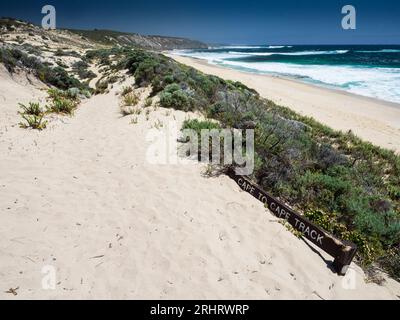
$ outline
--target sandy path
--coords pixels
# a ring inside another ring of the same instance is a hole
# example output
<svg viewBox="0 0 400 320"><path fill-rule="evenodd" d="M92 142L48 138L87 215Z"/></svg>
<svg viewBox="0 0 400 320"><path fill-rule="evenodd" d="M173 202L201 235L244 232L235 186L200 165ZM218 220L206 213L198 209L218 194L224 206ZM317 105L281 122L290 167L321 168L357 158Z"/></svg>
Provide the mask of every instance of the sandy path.
<svg viewBox="0 0 400 320"><path fill-rule="evenodd" d="M52 122L48 129L40 133L9 126L0 134L0 298L12 299L77 298L121 299L130 298L176 299L214 299L271 299L396 298L400 293L400 285L390 280L383 286L364 283L362 271L356 265L352 266L356 289L348 290L343 284L343 278L331 273L324 261L303 242L289 232L251 196L239 190L238 186L227 177L205 178L201 176L202 169L198 164L181 166L149 164L145 156L147 149L146 134L157 120L182 122L187 115L181 112L152 111L147 122L143 113L139 116L137 124L130 124L130 117L120 118L116 88L108 94L96 96L82 104L74 117ZM44 275L40 272L48 264L56 269L56 290L44 290L41 285ZM17 296L4 292L11 288L17 288ZM19 121L16 114L13 121Z"/></svg>
<svg viewBox="0 0 400 320"><path fill-rule="evenodd" d="M345 131L351 130L360 137L377 145L400 152L400 105L360 96L340 91L327 89L291 80L265 75L260 75L242 72L209 64L202 60L172 55L168 55L178 61L191 66L208 74L212 74L223 78L241 82L254 89L262 96L282 105L286 106L303 115L310 116L323 123L335 129Z"/></svg>

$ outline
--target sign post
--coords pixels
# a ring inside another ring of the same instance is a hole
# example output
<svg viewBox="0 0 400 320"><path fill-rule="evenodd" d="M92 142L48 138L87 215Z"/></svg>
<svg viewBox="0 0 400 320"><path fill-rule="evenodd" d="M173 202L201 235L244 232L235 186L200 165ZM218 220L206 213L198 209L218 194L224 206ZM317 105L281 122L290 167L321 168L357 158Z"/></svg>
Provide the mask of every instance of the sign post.
<svg viewBox="0 0 400 320"><path fill-rule="evenodd" d="M357 246L351 242L340 240L331 235L318 226L313 223L264 191L260 187L253 183L248 178L241 176L237 176L233 170L229 170L227 175L231 178L244 190L266 205L266 206L273 214L279 218L285 219L294 229L300 231L304 237L326 252L334 258L333 266L339 275L345 275L357 251Z"/></svg>

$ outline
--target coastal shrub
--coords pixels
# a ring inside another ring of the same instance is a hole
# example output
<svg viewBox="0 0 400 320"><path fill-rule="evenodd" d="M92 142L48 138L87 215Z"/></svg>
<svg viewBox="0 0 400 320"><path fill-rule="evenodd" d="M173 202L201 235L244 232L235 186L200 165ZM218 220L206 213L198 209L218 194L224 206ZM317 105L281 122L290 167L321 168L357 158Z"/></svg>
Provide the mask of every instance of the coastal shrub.
<svg viewBox="0 0 400 320"><path fill-rule="evenodd" d="M79 100L80 90L77 88L69 88L66 92L66 97L67 97L73 100Z"/></svg>
<svg viewBox="0 0 400 320"><path fill-rule="evenodd" d="M141 63L137 68L134 74L136 84L140 85L141 86L146 86L150 84L156 73L156 69L159 64L159 62L155 60L151 59L147 59Z"/></svg>
<svg viewBox="0 0 400 320"><path fill-rule="evenodd" d="M96 78L96 74L93 71L89 70L89 64L86 62L82 60L75 62L72 66L73 71L77 73L80 78L81 79L86 80L90 80Z"/></svg>
<svg viewBox="0 0 400 320"><path fill-rule="evenodd" d="M124 117L132 114L139 115L141 114L142 110L138 104L140 100L140 96L134 92L130 92L123 96L120 105L120 111L121 113Z"/></svg>
<svg viewBox="0 0 400 320"><path fill-rule="evenodd" d="M65 51L59 48L55 51L54 55L59 57L64 56L69 56L79 58L81 57L80 54L75 51Z"/></svg>
<svg viewBox="0 0 400 320"><path fill-rule="evenodd" d="M72 87L86 87L77 79L73 77L69 76L68 72L64 69L60 67L56 67L52 69L50 68L44 68L39 71L38 75L40 80L44 82L54 86L60 89L64 90L68 89Z"/></svg>
<svg viewBox="0 0 400 320"><path fill-rule="evenodd" d="M20 125L21 128L30 128L40 130L46 129L47 121L43 121L44 113L39 103L29 102L28 106L20 103L19 105L22 110L19 113L25 121L25 123L21 122Z"/></svg>
<svg viewBox="0 0 400 320"><path fill-rule="evenodd" d="M351 132L342 132L336 131L308 117L302 116L289 109L262 98L253 90L238 82L226 81L217 77L206 75L192 68L183 65L160 54L139 50L120 50L120 60L116 68L125 68L135 77L136 85L144 87L151 84L153 89L152 95L160 94L160 106L187 111L196 110L217 121L222 128L255 129L255 150L256 166L251 178L265 189L305 214L311 211L320 213L308 217L339 237L355 242L360 248L357 257L361 264L378 263L393 274L398 268L399 259L390 259L392 250L400 246L400 157L393 152L375 146L360 139ZM389 266L388 261L392 261L396 266Z"/></svg>
<svg viewBox="0 0 400 320"><path fill-rule="evenodd" d="M152 106L153 100L149 97L145 99L145 102L144 107L146 108Z"/></svg>
<svg viewBox="0 0 400 320"><path fill-rule="evenodd" d="M131 52L130 52L126 58L121 61L120 66L128 70L131 74L135 73L138 67L145 59L149 58L149 57L148 53L142 50L136 50Z"/></svg>
<svg viewBox="0 0 400 320"><path fill-rule="evenodd" d="M30 44L26 43L25 43L20 46L15 49L17 49L27 53L36 57L38 57L42 56L42 49L38 46L34 46Z"/></svg>
<svg viewBox="0 0 400 320"><path fill-rule="evenodd" d="M56 88L51 88L47 90L47 92L49 99L53 99L61 97L65 97L66 96L65 92Z"/></svg>
<svg viewBox="0 0 400 320"><path fill-rule="evenodd" d="M48 122L43 120L44 115L43 114L37 115L21 114L22 118L27 122L25 123L20 122L20 127L23 128L30 128L38 130L42 130L46 128Z"/></svg>
<svg viewBox="0 0 400 320"><path fill-rule="evenodd" d="M125 117L129 115L135 114L139 114L141 113L140 109L135 108L131 106L125 106L121 104L120 107L120 112L123 117Z"/></svg>
<svg viewBox="0 0 400 320"><path fill-rule="evenodd" d="M201 130L206 130L221 129L220 125L216 122L215 121L205 120L201 121L197 119L192 119L190 120L186 120L183 122L182 129L189 129L195 131L200 137L201 133Z"/></svg>
<svg viewBox="0 0 400 320"><path fill-rule="evenodd" d="M71 88L67 90L61 90L56 88L52 88L47 91L49 98L53 100L57 99L61 99L61 98L73 100L77 102L79 102L79 98L82 93L81 89L75 88Z"/></svg>
<svg viewBox="0 0 400 320"><path fill-rule="evenodd" d="M65 90L69 88L74 87L85 89L89 89L87 85L82 83L77 79L69 75L65 69L61 67L52 67L42 62L34 56L30 56L20 50L13 48L0 48L0 60L10 72L14 72L17 67L29 69L43 82L61 89Z"/></svg>
<svg viewBox="0 0 400 320"><path fill-rule="evenodd" d="M140 99L139 95L133 92L130 92L123 96L122 101L122 106L136 106L138 103Z"/></svg>
<svg viewBox="0 0 400 320"><path fill-rule="evenodd" d="M66 69L68 68L68 65L67 65L63 62L61 60L57 60L56 63L59 67Z"/></svg>
<svg viewBox="0 0 400 320"><path fill-rule="evenodd" d="M380 259L380 263L383 268L387 271L389 275L398 281L400 281L400 248L398 247L389 251L387 255Z"/></svg>
<svg viewBox="0 0 400 320"><path fill-rule="evenodd" d="M96 83L96 87L95 94L101 94L105 93L108 89L109 84L107 80L100 80Z"/></svg>
<svg viewBox="0 0 400 320"><path fill-rule="evenodd" d="M64 54L63 50L59 49L57 49L54 54L54 55L59 57L64 56Z"/></svg>
<svg viewBox="0 0 400 320"><path fill-rule="evenodd" d="M123 87L121 91L121 95L124 96L127 94L132 92L133 91L133 87L129 86L124 86L126 87Z"/></svg>
<svg viewBox="0 0 400 320"><path fill-rule="evenodd" d="M164 77L163 82L166 84L172 84L174 81L174 76L172 74L168 74Z"/></svg>
<svg viewBox="0 0 400 320"><path fill-rule="evenodd" d="M77 102L71 100L63 97L61 97L53 100L51 104L49 106L47 111L52 112L64 114L71 115L77 106Z"/></svg>
<svg viewBox="0 0 400 320"><path fill-rule="evenodd" d="M20 113L20 114L24 114L29 115L39 116L43 114L43 111L39 103L37 103L29 102L28 106L27 106L24 104L20 103L19 105L22 110Z"/></svg>
<svg viewBox="0 0 400 320"><path fill-rule="evenodd" d="M49 99L50 103L47 108L47 112L51 112L64 114L71 115L76 108L80 102L80 90L77 88L71 88L68 90L61 90L52 88L48 90Z"/></svg>
<svg viewBox="0 0 400 320"><path fill-rule="evenodd" d="M182 126L182 131L187 129L192 131L197 134L197 139L198 145L195 147L199 147L197 156L200 161L202 156L203 145L202 134L202 130L220 130L221 128L219 124L214 121L206 120L201 121L197 119L190 120L185 120ZM212 160L213 142L210 135L208 140L209 156L208 154L209 160ZM222 157L223 157L224 148L222 139L219 147ZM192 143L192 141L190 141L190 137L184 137L188 140L184 141ZM209 131L206 133L210 133Z"/></svg>
<svg viewBox="0 0 400 320"><path fill-rule="evenodd" d="M365 266L370 264L383 254L382 247L376 239L369 239L359 231L355 230L349 230L345 223L341 222L339 217L336 213L326 212L316 209L311 209L304 212L304 216L321 227L326 231L339 237L344 240L350 241L357 245L358 249L358 256L362 256L363 258L360 262Z"/></svg>
<svg viewBox="0 0 400 320"><path fill-rule="evenodd" d="M191 99L183 90L179 89L180 90L173 91L172 93L167 91L162 92L160 96L160 106L166 108L171 108L179 110L188 111L192 110L192 104Z"/></svg>
<svg viewBox="0 0 400 320"><path fill-rule="evenodd" d="M188 111L192 110L193 105L194 101L190 95L187 92L182 90L180 85L174 83L166 86L162 93L160 95L160 106L167 108L173 108L179 110Z"/></svg>
<svg viewBox="0 0 400 320"><path fill-rule="evenodd" d="M0 61L6 68L10 73L14 72L16 67L17 67L18 61L18 56L23 53L22 52L18 50L14 50L1 48L0 51Z"/></svg>
<svg viewBox="0 0 400 320"><path fill-rule="evenodd" d="M83 97L87 99L91 98L92 94L92 91L87 89L81 89L80 92Z"/></svg>

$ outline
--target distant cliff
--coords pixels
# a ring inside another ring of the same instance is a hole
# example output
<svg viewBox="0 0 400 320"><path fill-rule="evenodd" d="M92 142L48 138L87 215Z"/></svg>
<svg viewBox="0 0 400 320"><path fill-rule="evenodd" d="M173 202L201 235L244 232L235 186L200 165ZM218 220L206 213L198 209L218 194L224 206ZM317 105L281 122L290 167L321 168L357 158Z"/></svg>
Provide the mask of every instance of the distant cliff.
<svg viewBox="0 0 400 320"><path fill-rule="evenodd" d="M130 33L108 30L104 30L98 29L90 30L58 29L54 31L47 31L38 26L31 23L11 18L0 18L0 34L17 34L23 32L27 32L33 35L38 35L46 37L56 37L62 34L63 35L71 34L72 38L80 42L86 42L90 47L96 44L116 46L114 45L141 47L139 48L154 50L192 49L208 48L207 44L194 40L184 38L163 36L151 35L146 36L135 33Z"/></svg>
<svg viewBox="0 0 400 320"><path fill-rule="evenodd" d="M187 49L193 49L208 48L207 44L194 40L184 38L150 35L146 36L134 33L129 33L107 30L100 30L96 29L92 30L76 30L70 29L69 31L93 41L111 45L129 45L141 47L146 49L157 50Z"/></svg>

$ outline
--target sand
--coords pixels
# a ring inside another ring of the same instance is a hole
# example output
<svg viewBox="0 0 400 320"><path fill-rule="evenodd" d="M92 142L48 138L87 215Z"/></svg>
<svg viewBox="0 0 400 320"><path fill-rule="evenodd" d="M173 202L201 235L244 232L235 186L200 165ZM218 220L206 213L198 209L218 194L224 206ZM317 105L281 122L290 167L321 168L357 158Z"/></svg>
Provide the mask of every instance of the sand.
<svg viewBox="0 0 400 320"><path fill-rule="evenodd" d="M262 97L272 100L276 103L287 107L303 115L309 116L335 129L345 131L351 131L363 139L379 146L400 152L400 104L391 103L361 96L337 90L333 90L311 85L285 78L248 73L210 64L203 60L167 54L171 57L180 62L193 67L208 74L216 75L222 78L241 82L259 92Z"/></svg>
<svg viewBox="0 0 400 320"><path fill-rule="evenodd" d="M122 86L132 83L132 79L116 86L108 94L96 96L83 102L73 117L59 117L51 120L47 129L41 132L18 128L20 117L17 113L16 102L43 99L44 93L31 84L22 85L2 72L0 80L0 218L0 299L362 299L399 299L400 284L388 278L382 286L365 282L362 269L353 263L348 278L339 277L328 268L329 256L314 251L304 242L293 235L253 197L243 191L226 176L208 178L203 175L204 166L193 162L189 165L156 165L149 163L146 157L149 145L147 134L159 124L175 123L178 127L185 118L198 116L177 111L151 108L150 114L122 117L120 113L118 92ZM54 271L54 290L45 274Z"/></svg>

